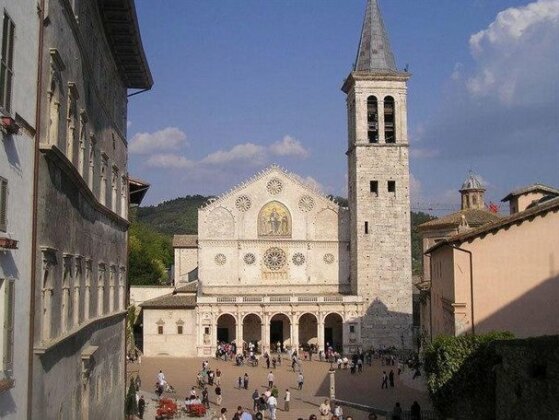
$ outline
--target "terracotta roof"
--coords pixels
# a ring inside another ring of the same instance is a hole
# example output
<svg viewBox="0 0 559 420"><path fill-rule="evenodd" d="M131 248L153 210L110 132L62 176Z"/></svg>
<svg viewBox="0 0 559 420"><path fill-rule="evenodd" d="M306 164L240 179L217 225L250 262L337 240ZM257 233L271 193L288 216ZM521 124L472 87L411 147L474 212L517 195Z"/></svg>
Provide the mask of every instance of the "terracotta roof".
<svg viewBox="0 0 559 420"><path fill-rule="evenodd" d="M131 204L140 205L146 193L150 186L150 184L136 178L130 177L128 179L129 186L130 202Z"/></svg>
<svg viewBox="0 0 559 420"><path fill-rule="evenodd" d="M550 211L559 211L559 197L552 199L524 211L516 213L510 216L502 218L495 222L486 224L476 229L471 230L464 233L452 236L437 243L423 253L428 254L446 244L462 243L466 241L472 240L478 237L483 236L491 232L496 232L501 229L534 217L545 214Z"/></svg>
<svg viewBox="0 0 559 420"><path fill-rule="evenodd" d="M534 192L540 192L552 194L559 195L559 190L542 184L534 184L529 186L518 189L510 193L500 201L505 202L510 200L514 197Z"/></svg>
<svg viewBox="0 0 559 420"><path fill-rule="evenodd" d="M196 235L174 235L173 237L172 246L175 248L196 248L198 245L198 236Z"/></svg>
<svg viewBox="0 0 559 420"><path fill-rule="evenodd" d="M170 294L166 295L143 302L140 306L145 309L147 308L151 309L166 308L196 308L196 296L182 293L177 293L175 294Z"/></svg>
<svg viewBox="0 0 559 420"><path fill-rule="evenodd" d="M193 293L197 292L198 286L198 281L193 281L183 286L176 288L175 291L177 293Z"/></svg>
<svg viewBox="0 0 559 420"><path fill-rule="evenodd" d="M433 228L450 227L455 226L455 227L459 226L462 220L462 215L464 215L469 226L474 228L482 225L500 220L502 217L496 214L483 209L466 209L426 222L418 226L418 230L428 230Z"/></svg>

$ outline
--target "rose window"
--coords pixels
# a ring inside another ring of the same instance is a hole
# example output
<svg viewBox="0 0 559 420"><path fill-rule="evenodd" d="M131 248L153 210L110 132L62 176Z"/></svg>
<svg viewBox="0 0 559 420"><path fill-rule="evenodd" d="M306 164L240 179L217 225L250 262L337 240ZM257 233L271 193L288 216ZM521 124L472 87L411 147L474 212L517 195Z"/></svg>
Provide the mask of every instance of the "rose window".
<svg viewBox="0 0 559 420"><path fill-rule="evenodd" d="M325 263L330 264L334 262L335 258L333 254L329 253L326 253L323 258Z"/></svg>
<svg viewBox="0 0 559 420"><path fill-rule="evenodd" d="M241 195L236 199L235 204L238 210L242 212L248 211L250 209L251 205L251 201L249 197L245 195Z"/></svg>
<svg viewBox="0 0 559 420"><path fill-rule="evenodd" d="M248 265L253 265L256 259L255 255L252 253L247 253L246 255L245 253L244 259L243 257L245 263Z"/></svg>
<svg viewBox="0 0 559 420"><path fill-rule="evenodd" d="M299 207L302 211L307 212L313 209L314 205L314 200L311 196L307 195L303 195L299 200Z"/></svg>
<svg viewBox="0 0 559 420"><path fill-rule="evenodd" d="M220 265L224 265L226 262L226 256L223 254L220 253L215 256L215 260L216 264Z"/></svg>
<svg viewBox="0 0 559 420"><path fill-rule="evenodd" d="M305 260L305 256L301 253L295 253L292 258L293 263L298 266L304 264Z"/></svg>
<svg viewBox="0 0 559 420"><path fill-rule="evenodd" d="M285 252L281 249L276 247L274 247L267 250L264 255L264 262L267 268L271 270L278 270L285 266L286 262L286 256Z"/></svg>
<svg viewBox="0 0 559 420"><path fill-rule="evenodd" d="M283 185L281 182L278 178L272 178L267 184L267 189L270 194L275 195L279 194L282 191Z"/></svg>

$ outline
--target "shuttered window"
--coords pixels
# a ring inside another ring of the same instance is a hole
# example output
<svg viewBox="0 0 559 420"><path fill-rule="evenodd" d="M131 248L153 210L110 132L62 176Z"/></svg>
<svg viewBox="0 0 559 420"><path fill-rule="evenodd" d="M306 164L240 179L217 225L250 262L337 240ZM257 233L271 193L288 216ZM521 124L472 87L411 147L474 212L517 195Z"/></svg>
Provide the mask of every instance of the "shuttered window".
<svg viewBox="0 0 559 420"><path fill-rule="evenodd" d="M8 188L8 184L6 179L0 177L0 231L5 232L7 231L7 208Z"/></svg>
<svg viewBox="0 0 559 420"><path fill-rule="evenodd" d="M15 284L14 280L9 279L2 281L3 296L4 302L4 314L3 337L3 370L8 376L12 376L13 370L14 338L14 328Z"/></svg>
<svg viewBox="0 0 559 420"><path fill-rule="evenodd" d="M14 69L13 65L14 47L14 39L15 27L14 23L5 12L3 18L2 38L0 64L0 105L6 112L11 113L12 85Z"/></svg>

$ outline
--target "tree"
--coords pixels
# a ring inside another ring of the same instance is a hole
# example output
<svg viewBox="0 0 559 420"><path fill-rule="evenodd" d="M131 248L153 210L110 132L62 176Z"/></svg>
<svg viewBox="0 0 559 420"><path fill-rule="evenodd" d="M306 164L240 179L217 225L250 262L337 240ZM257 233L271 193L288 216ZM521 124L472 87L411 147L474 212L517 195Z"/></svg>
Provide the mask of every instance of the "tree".
<svg viewBox="0 0 559 420"><path fill-rule="evenodd" d="M136 391L134 381L132 377L130 379L130 383L128 391L125 402L125 413L128 419L131 420L137 415L138 410L136 396Z"/></svg>

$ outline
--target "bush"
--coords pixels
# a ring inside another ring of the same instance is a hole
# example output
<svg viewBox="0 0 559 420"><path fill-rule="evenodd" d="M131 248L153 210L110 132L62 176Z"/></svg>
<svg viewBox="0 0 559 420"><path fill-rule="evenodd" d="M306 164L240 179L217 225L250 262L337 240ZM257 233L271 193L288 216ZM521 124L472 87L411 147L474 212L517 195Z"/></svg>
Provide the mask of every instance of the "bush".
<svg viewBox="0 0 559 420"><path fill-rule="evenodd" d="M434 406L441 416L459 418L490 418L494 416L495 406L495 376L493 367L500 362L500 358L489 343L495 340L511 339L515 337L510 332L492 332L487 334L474 336L470 335L455 337L441 336L435 339L424 352L425 368L429 392Z"/></svg>

